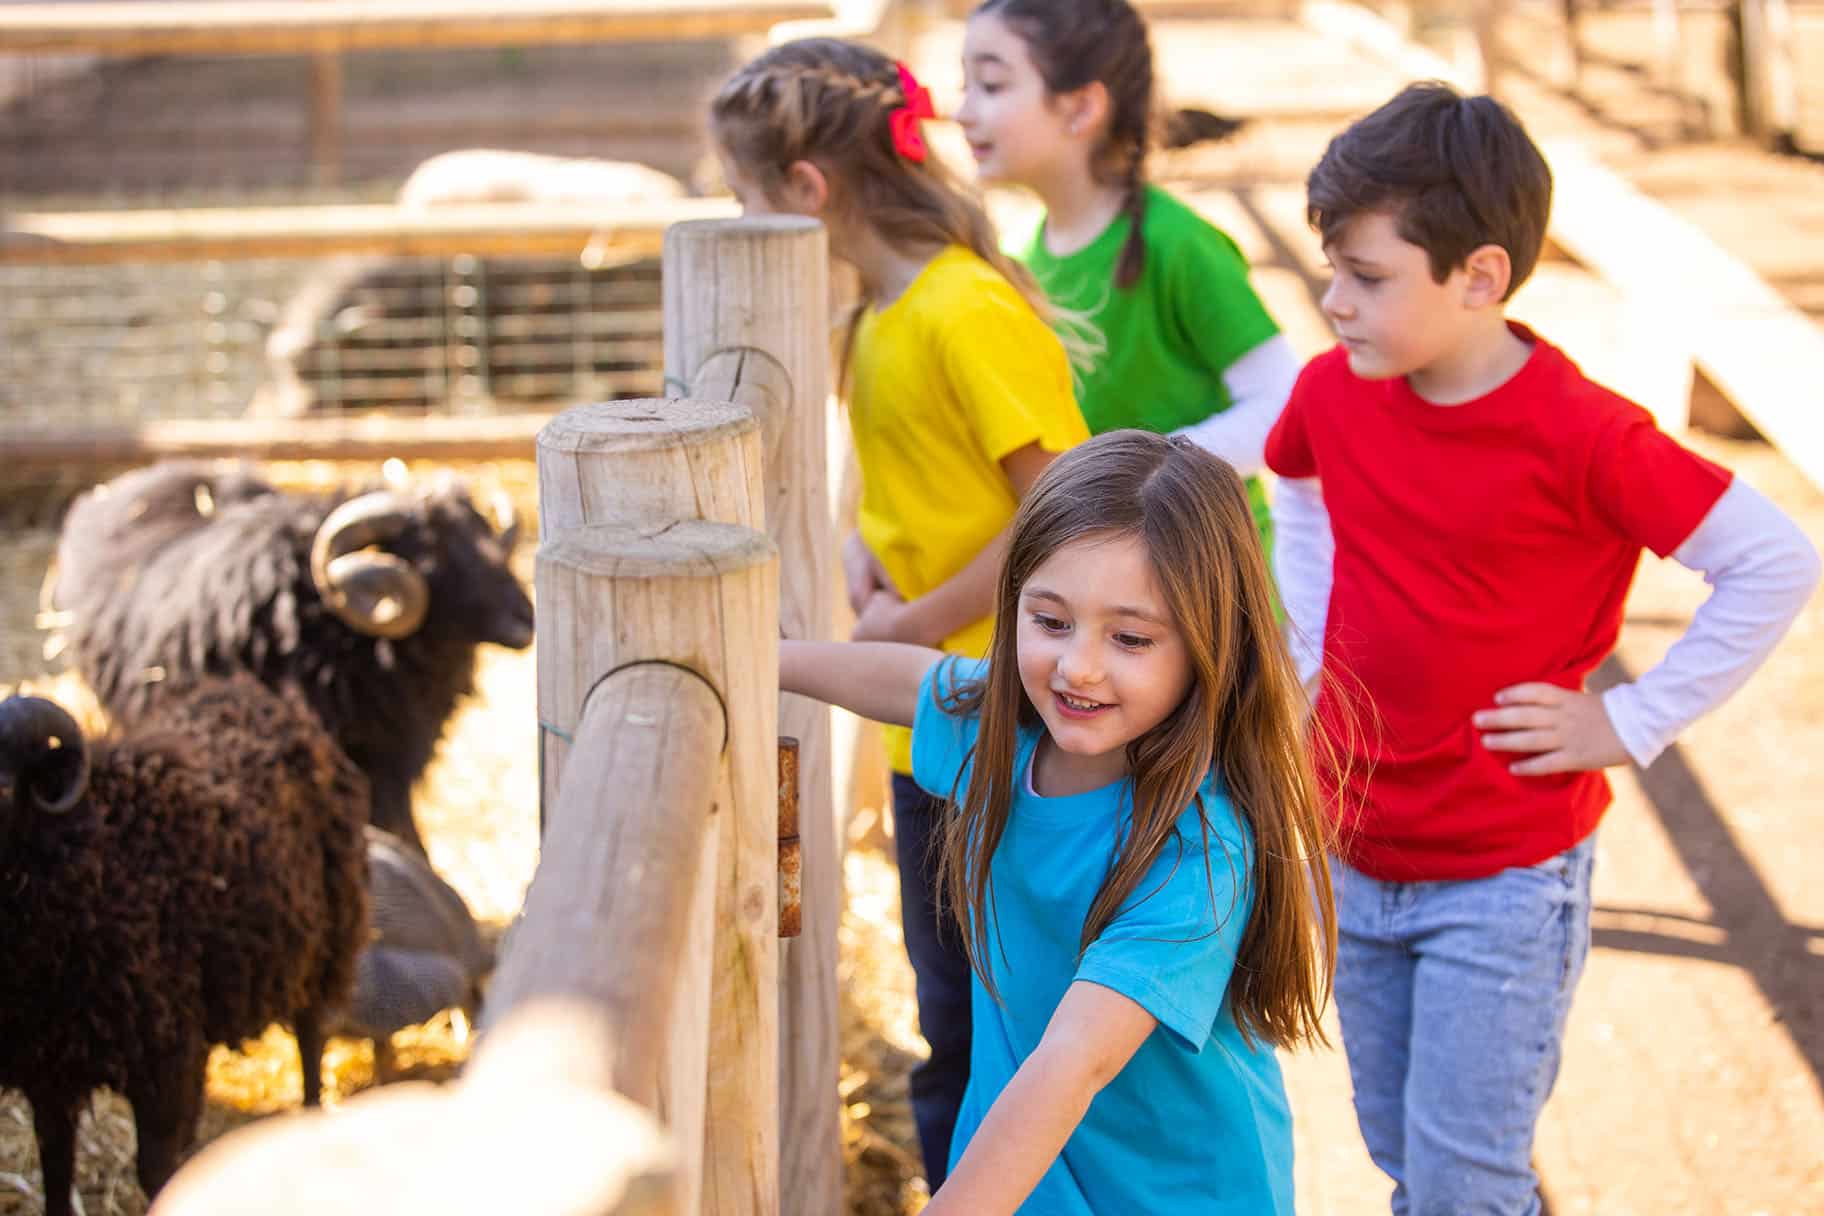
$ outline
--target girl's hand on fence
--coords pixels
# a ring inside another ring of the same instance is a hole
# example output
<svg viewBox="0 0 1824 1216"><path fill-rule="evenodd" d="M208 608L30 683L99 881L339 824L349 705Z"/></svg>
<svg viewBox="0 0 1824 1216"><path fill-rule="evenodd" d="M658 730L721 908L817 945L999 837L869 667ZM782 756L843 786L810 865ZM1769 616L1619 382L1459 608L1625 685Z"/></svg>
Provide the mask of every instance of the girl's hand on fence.
<svg viewBox="0 0 1824 1216"><path fill-rule="evenodd" d="M1475 712L1471 720L1482 733L1483 745L1494 751L1534 753L1529 758L1509 764L1509 771L1521 777L1590 770L1627 763L1630 757L1613 728L1599 695L1533 681L1507 688L1495 693L1497 708Z"/></svg>
<svg viewBox="0 0 1824 1216"><path fill-rule="evenodd" d="M905 601L890 591L880 590L873 593L862 606L851 634L851 641L890 641L923 644L922 640L914 636Z"/></svg>

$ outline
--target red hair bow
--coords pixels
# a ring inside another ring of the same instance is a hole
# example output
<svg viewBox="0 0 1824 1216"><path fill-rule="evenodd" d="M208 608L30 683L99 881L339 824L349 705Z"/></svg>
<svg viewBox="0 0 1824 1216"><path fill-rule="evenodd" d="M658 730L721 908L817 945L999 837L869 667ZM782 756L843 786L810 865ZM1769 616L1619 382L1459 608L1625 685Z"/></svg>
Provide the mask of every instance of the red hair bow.
<svg viewBox="0 0 1824 1216"><path fill-rule="evenodd" d="M935 118L936 114L927 89L919 84L908 66L901 61L896 64L902 89L907 100L906 104L893 110L889 116L894 146L899 154L909 160L921 163L927 159L928 149L917 124L924 119Z"/></svg>

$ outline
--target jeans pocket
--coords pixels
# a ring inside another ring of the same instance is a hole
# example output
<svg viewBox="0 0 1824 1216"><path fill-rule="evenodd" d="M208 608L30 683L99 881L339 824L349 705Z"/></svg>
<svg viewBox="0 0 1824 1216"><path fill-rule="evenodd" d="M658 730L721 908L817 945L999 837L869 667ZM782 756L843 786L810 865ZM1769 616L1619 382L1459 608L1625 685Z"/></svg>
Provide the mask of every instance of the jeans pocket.
<svg viewBox="0 0 1824 1216"><path fill-rule="evenodd" d="M1570 848L1525 869L1542 876L1553 878L1568 890L1575 889L1585 881L1589 859L1595 842L1592 834Z"/></svg>
<svg viewBox="0 0 1824 1216"><path fill-rule="evenodd" d="M1527 868L1540 876L1552 878L1567 886L1573 881L1572 862L1569 852L1556 855Z"/></svg>

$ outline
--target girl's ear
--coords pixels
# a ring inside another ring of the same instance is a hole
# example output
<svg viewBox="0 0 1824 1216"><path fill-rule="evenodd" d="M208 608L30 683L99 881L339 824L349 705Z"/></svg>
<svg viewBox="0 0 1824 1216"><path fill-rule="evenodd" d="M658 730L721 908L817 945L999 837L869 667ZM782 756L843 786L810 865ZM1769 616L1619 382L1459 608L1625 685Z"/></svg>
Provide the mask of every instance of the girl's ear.
<svg viewBox="0 0 1824 1216"><path fill-rule="evenodd" d="M1110 103L1106 86L1101 81L1093 81L1079 89L1056 95L1067 130L1071 135L1091 135L1099 131L1105 123L1109 113Z"/></svg>
<svg viewBox="0 0 1824 1216"><path fill-rule="evenodd" d="M1512 277L1511 260L1507 251L1500 246L1491 243L1480 246L1471 252L1465 262L1465 304L1473 308L1499 306L1507 294Z"/></svg>
<svg viewBox="0 0 1824 1216"><path fill-rule="evenodd" d="M830 193L828 180L822 170L811 160L797 160L787 168L782 192L782 200L786 210L796 214L812 217L819 217L829 202Z"/></svg>

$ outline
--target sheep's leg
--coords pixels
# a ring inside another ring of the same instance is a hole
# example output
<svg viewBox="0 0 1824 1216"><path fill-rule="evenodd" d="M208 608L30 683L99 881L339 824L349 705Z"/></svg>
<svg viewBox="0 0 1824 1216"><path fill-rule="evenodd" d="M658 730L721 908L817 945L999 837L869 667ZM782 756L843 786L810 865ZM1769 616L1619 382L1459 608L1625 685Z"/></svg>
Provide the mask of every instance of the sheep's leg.
<svg viewBox="0 0 1824 1216"><path fill-rule="evenodd" d="M46 1216L71 1216L78 1110L66 1105L67 1097L55 1097L37 1093L27 1093L32 1106L44 1186Z"/></svg>
<svg viewBox="0 0 1824 1216"><path fill-rule="evenodd" d="M137 1138L137 1173L146 1198L151 1201L176 1170L184 1152L194 1140L203 1102L208 1045L198 1039L183 1045L154 1067L148 1076L130 1080L127 1095L134 1109Z"/></svg>
<svg viewBox="0 0 1824 1216"><path fill-rule="evenodd" d="M397 1061L390 1034L383 1033L373 1038L374 1054L374 1076L377 1084L383 1084L393 1081L397 1076Z"/></svg>
<svg viewBox="0 0 1824 1216"><path fill-rule="evenodd" d="M302 1011L293 1018L293 1025L299 1051L302 1073L303 1104L307 1107L319 1107L321 1099L321 1064L325 1043L318 1010Z"/></svg>
<svg viewBox="0 0 1824 1216"><path fill-rule="evenodd" d="M398 836L421 855L427 852L418 832L413 815L410 783L399 780L390 774L370 772L371 807L370 820L374 826Z"/></svg>

